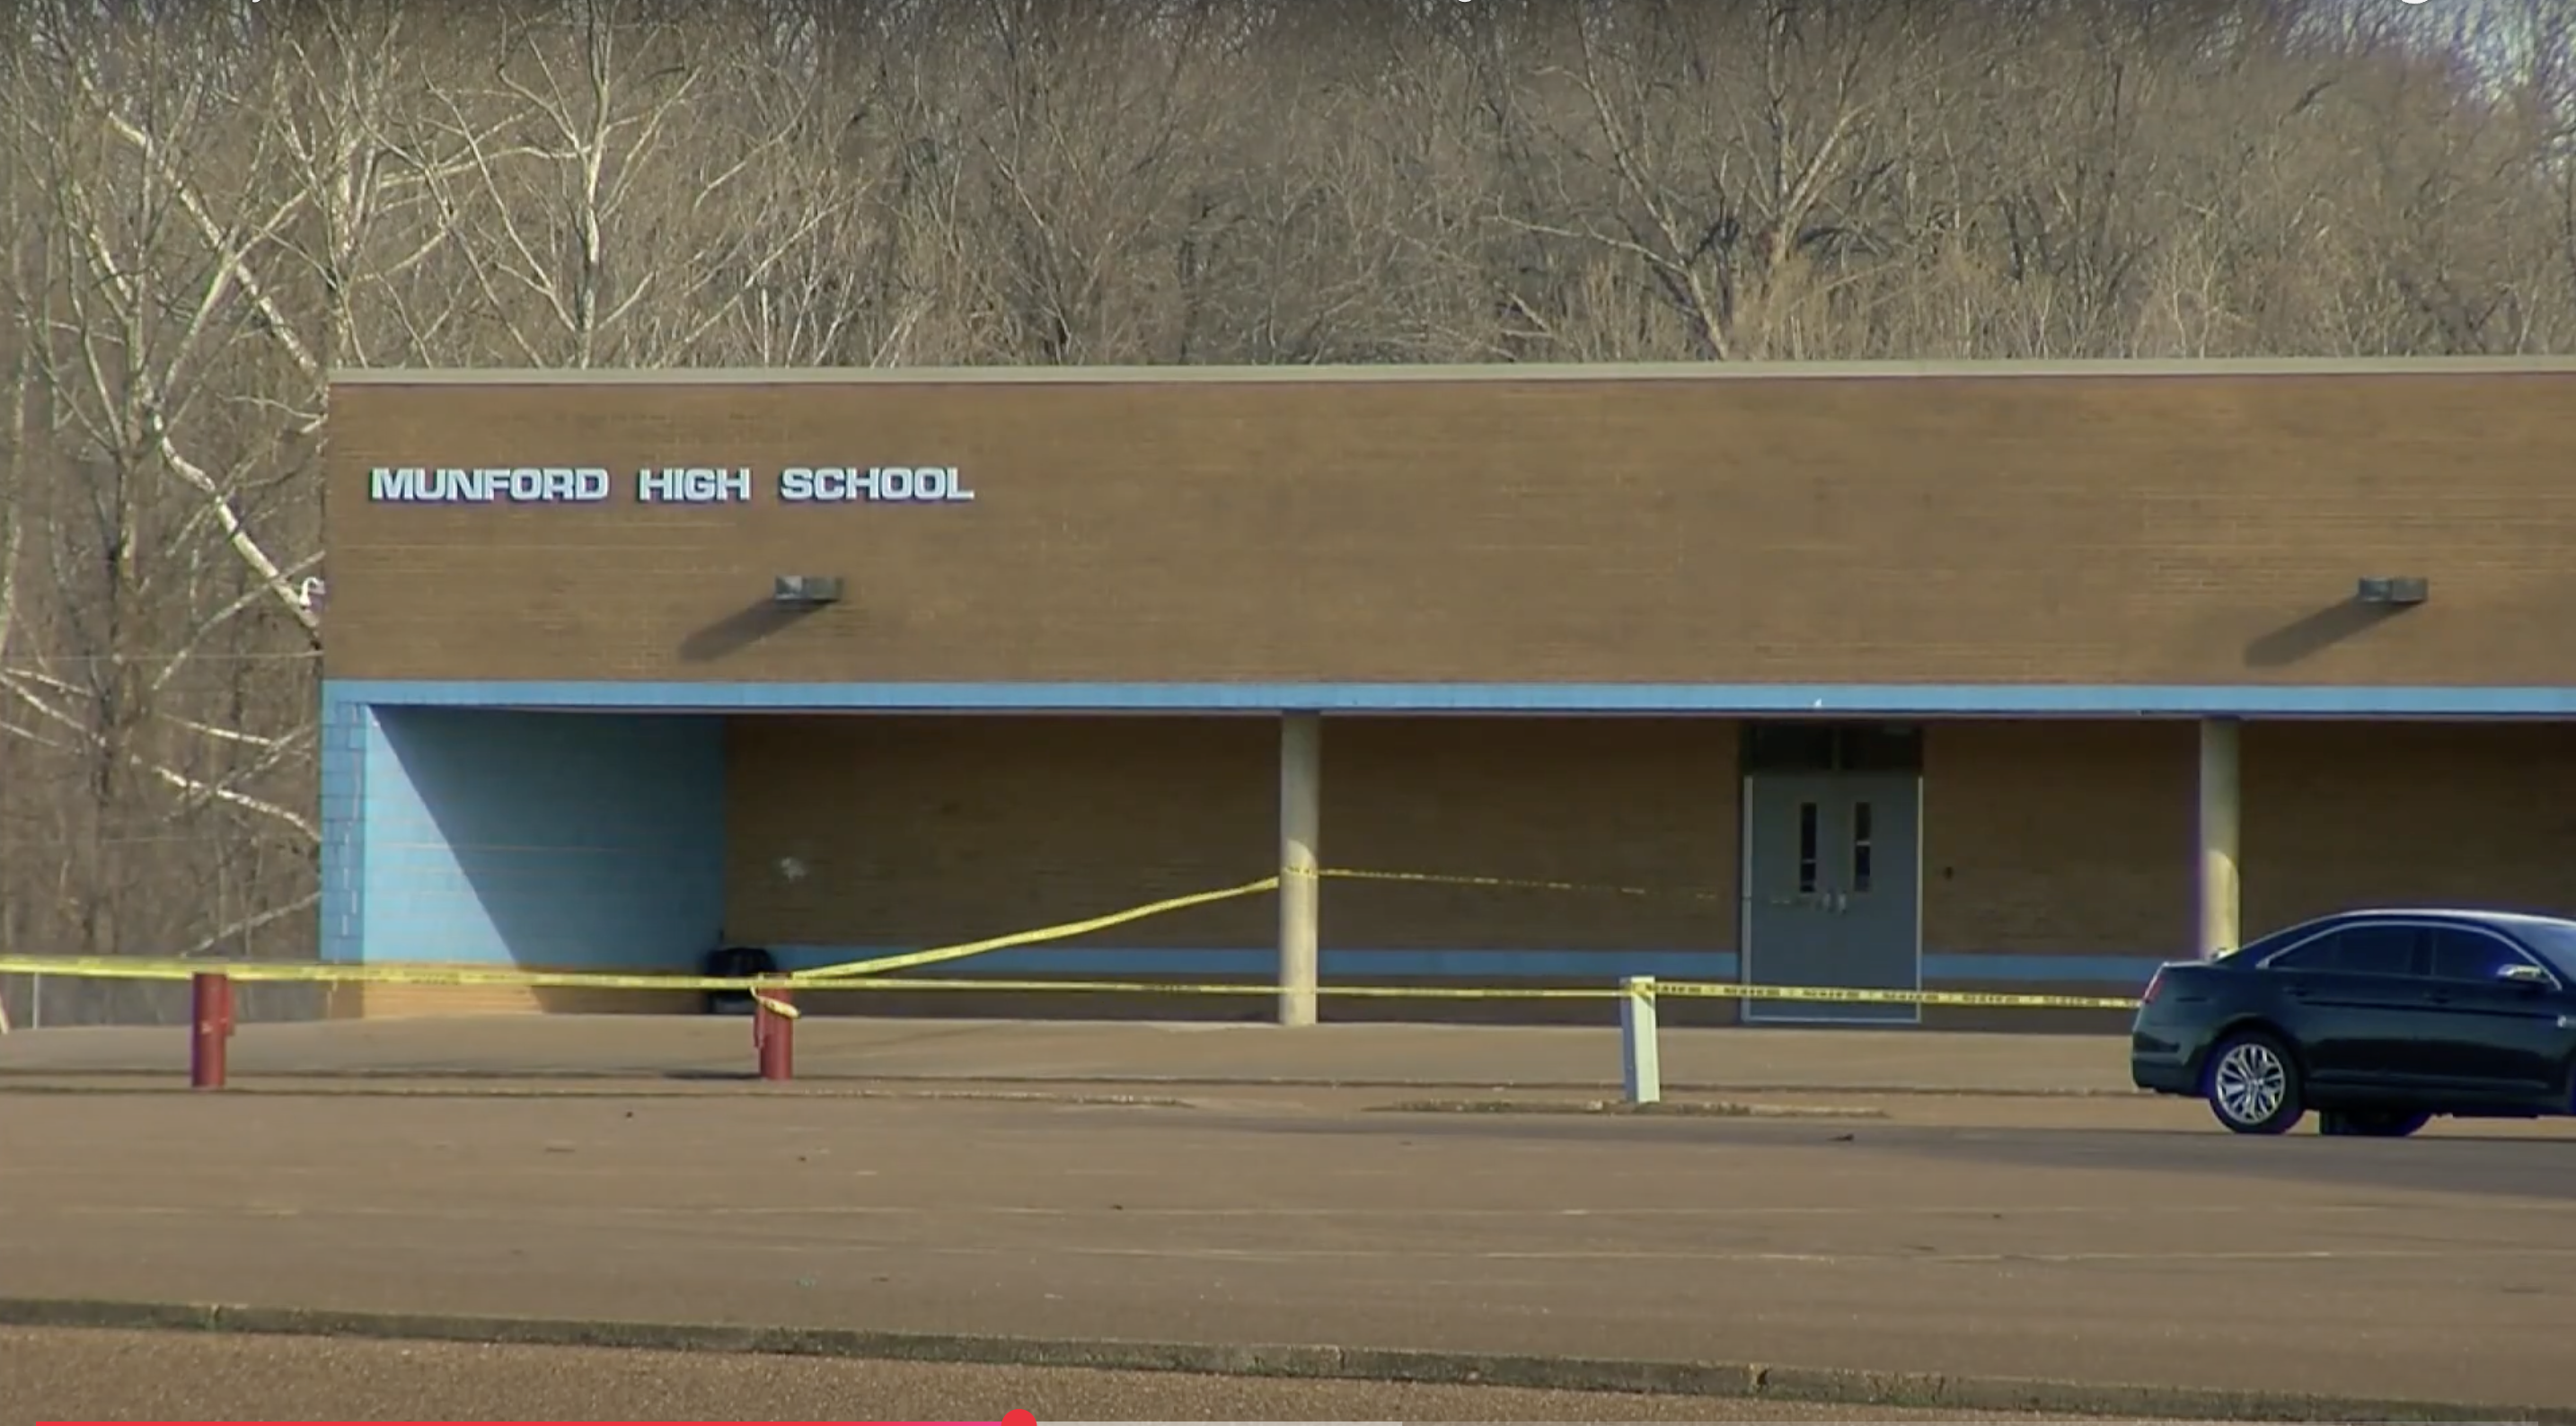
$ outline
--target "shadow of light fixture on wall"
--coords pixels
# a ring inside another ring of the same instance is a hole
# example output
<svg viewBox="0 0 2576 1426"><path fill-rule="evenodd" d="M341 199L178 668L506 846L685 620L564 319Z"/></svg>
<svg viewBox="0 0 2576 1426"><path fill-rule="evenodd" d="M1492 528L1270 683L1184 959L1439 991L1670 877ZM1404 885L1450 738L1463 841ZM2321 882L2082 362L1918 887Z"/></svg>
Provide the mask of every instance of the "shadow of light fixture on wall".
<svg viewBox="0 0 2576 1426"><path fill-rule="evenodd" d="M841 576L799 575L776 575L769 598L757 599L694 631L681 641L678 652L683 662L700 663L723 659L841 602L844 584Z"/></svg>
<svg viewBox="0 0 2576 1426"><path fill-rule="evenodd" d="M2429 597L2428 581L2424 577L2402 576L2364 576L2358 580L2355 599L2360 604L2387 608L2406 607L2423 604Z"/></svg>
<svg viewBox="0 0 2576 1426"><path fill-rule="evenodd" d="M2248 668L2282 668L2298 664L2350 639L2361 635L2427 601L2428 581L2420 576L2360 576L2351 597L2321 606L2251 639L2244 647L2243 660Z"/></svg>

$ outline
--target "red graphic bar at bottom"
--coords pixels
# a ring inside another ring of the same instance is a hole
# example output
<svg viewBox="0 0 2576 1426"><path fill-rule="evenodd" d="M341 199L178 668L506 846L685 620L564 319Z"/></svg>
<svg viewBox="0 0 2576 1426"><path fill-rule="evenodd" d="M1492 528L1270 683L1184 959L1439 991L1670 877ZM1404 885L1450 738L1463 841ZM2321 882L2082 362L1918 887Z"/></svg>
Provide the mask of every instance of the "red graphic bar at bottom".
<svg viewBox="0 0 2576 1426"><path fill-rule="evenodd" d="M1016 1410L1005 1414L999 1421L971 1422L888 1422L866 1421L798 1422L746 1422L742 1426L1037 1426L1032 1413ZM682 1423L632 1421L602 1422L440 1422L298 1423L298 1426L682 1426ZM45 1421L38 1426L217 1426L217 1423L172 1421L111 1423L97 1422ZM286 1426L286 1423L232 1422L223 1426Z"/></svg>
<svg viewBox="0 0 2576 1426"><path fill-rule="evenodd" d="M744 1422L741 1426L1039 1426L1032 1412L1015 1410L1005 1413L1000 1421L972 1422L894 1422L849 1420L800 1422ZM302 1422L296 1426L682 1426L682 1423L637 1421L379 1422L362 1423ZM38 1426L218 1426L211 1422L158 1421L131 1422L43 1421ZM1055 1426L1225 1426L1225 1423L1103 1423L1061 1422ZM1299 1423L1295 1426L1404 1426L1404 1422ZM222 1426L286 1426L286 1423L243 1421L226 1423ZM1288 1423L1235 1423L1231 1426L1292 1426Z"/></svg>

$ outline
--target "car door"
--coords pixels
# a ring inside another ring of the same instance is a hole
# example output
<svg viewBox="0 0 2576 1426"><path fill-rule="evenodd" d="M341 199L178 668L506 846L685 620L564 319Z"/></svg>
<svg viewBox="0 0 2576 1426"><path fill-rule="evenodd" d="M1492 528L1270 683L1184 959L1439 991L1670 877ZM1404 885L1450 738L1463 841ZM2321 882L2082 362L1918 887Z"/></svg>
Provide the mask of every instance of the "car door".
<svg viewBox="0 0 2576 1426"><path fill-rule="evenodd" d="M2420 928L2411 922L2347 924L2289 949L2265 962L2265 974L2277 976L2286 1027L2297 1042L2312 1084L2322 1088L2419 1090L2429 1082L2431 1071L2417 1050L2427 991L2420 969Z"/></svg>
<svg viewBox="0 0 2576 1426"><path fill-rule="evenodd" d="M2561 1067L2576 1048L2576 1033L2554 975L2545 983L2517 985L2500 978L2506 966L2522 965L2549 974L2519 948L2498 934L2479 927L2446 926L2427 929L2431 999L2425 1019L2421 1052L2444 1084L2478 1096L2523 1099L2555 1095Z"/></svg>

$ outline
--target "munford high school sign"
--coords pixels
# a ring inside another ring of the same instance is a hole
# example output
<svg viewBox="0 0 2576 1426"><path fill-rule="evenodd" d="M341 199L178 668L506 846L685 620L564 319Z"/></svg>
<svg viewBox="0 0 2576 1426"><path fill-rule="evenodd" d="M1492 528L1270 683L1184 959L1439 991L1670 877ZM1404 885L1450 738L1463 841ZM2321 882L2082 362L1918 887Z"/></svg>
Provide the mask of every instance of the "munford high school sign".
<svg viewBox="0 0 2576 1426"><path fill-rule="evenodd" d="M605 468L547 467L485 468L375 467L369 473L369 499L375 503L460 504L606 504L621 485L637 504L717 505L754 502L757 490L782 504L905 503L961 503L977 499L954 466L882 467L785 467L766 482L756 482L753 468L654 467L637 470L622 481Z"/></svg>

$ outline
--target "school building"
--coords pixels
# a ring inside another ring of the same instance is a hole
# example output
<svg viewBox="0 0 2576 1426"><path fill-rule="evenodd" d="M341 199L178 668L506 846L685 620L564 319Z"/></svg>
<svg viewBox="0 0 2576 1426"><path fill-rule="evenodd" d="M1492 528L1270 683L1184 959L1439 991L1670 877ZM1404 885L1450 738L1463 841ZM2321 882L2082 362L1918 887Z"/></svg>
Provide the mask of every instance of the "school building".
<svg viewBox="0 0 2576 1426"><path fill-rule="evenodd" d="M923 975L1268 986L1241 999L994 992L851 993L808 1001L827 1012L1281 1016L1361 1016L1607 1016L1600 1003L1337 1000L1334 984L1599 985L1630 975L1802 985L2134 994L2154 965L2352 904L2444 902L2568 912L2576 895L2576 362L2462 360L2294 363L342 373L331 397L322 933L329 960L691 972L718 946L762 947L787 969L970 941L1292 871L1286 887L921 971ZM376 987L343 997L343 1013L685 1008L687 996ZM2056 1015L1771 1003L1742 1019L2066 1026ZM1666 1012L1735 1018L1731 1004L1675 1001Z"/></svg>

